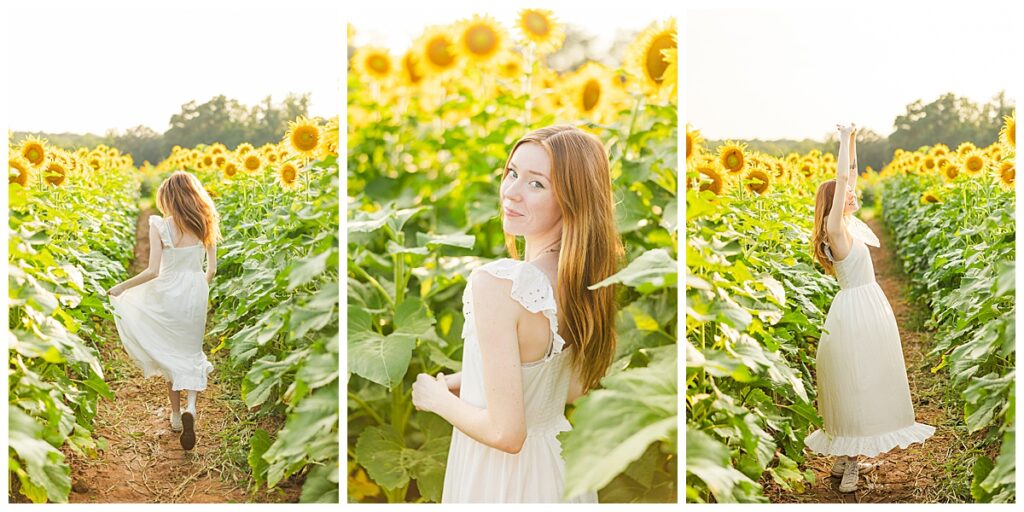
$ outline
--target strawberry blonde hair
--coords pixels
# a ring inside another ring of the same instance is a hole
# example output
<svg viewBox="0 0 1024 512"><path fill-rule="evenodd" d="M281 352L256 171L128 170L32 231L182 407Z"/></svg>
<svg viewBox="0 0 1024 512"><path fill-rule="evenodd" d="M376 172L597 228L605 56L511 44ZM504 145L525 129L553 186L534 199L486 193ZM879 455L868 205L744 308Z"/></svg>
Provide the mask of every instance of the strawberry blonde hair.
<svg viewBox="0 0 1024 512"><path fill-rule="evenodd" d="M211 198L198 179L190 173L183 171L176 171L159 186L157 193L157 206L160 211L171 217L179 231L183 232L188 231L196 235L207 248L222 239L219 227L219 215Z"/></svg>
<svg viewBox="0 0 1024 512"><path fill-rule="evenodd" d="M811 243L812 255L824 268L826 274L835 276L834 264L827 256L824 250L824 242L829 241L826 230L826 221L832 209L836 185L835 179L831 179L821 183L818 187L816 195L814 221Z"/></svg>
<svg viewBox="0 0 1024 512"><path fill-rule="evenodd" d="M554 125L530 132L517 142L509 153L503 176L507 175L512 156L519 146L526 143L536 143L545 149L551 163L552 190L562 213L561 251L559 255L557 285L557 306L565 318L559 329L568 345L575 347L572 355L573 365L581 379L585 391L597 386L615 356L617 335L615 325L617 311L614 285L591 290L587 287L597 283L617 272L624 250L616 228L608 157L605 147L596 137L569 125ZM506 232L504 236L506 248L513 257L519 259L515 236Z"/></svg>

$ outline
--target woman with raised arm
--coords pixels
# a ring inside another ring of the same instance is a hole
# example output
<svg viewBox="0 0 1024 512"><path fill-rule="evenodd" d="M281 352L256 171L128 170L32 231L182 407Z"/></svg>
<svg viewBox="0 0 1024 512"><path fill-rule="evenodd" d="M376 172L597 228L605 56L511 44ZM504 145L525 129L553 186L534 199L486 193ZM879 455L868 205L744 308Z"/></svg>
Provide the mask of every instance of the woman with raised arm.
<svg viewBox="0 0 1024 512"><path fill-rule="evenodd" d="M827 273L836 277L841 287L829 308L816 354L817 405L824 422L823 428L807 435L805 445L815 452L838 456L831 472L833 476L842 478L839 488L840 492L854 492L857 488L859 473L869 471L874 465L858 462L858 456L873 457L897 447L905 448L912 443L922 442L934 433L935 427L916 422L897 323L889 302L876 281L868 245L880 247L879 240L867 225L852 215L859 207L855 192L857 177L855 145L855 126L837 125L840 140L836 177L821 184L817 191L812 242L813 255Z"/></svg>

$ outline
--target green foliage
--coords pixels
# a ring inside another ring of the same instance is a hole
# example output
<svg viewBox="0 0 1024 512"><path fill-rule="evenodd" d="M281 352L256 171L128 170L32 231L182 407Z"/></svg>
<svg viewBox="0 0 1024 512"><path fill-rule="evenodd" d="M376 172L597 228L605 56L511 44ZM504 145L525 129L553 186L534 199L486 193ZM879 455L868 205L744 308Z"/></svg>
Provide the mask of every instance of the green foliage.
<svg viewBox="0 0 1024 512"><path fill-rule="evenodd" d="M1015 284L1015 198L1012 191L1001 190L993 179L958 179L943 186L938 176L899 175L883 181L881 197L886 224L891 227L905 270L912 278L914 297L931 307L932 314L925 326L936 330L935 345L929 355L937 359L931 372L948 371L952 390L961 398L955 406L962 407L967 431L985 433L980 449L1000 452L995 461L985 457L976 459L970 486L972 497L979 502L1015 502L1014 480ZM941 189L939 203L923 203L920 199L923 191Z"/></svg>
<svg viewBox="0 0 1024 512"><path fill-rule="evenodd" d="M113 320L102 299L107 288L124 279L133 251L139 182L134 167L123 166L68 179L61 187L9 185L9 392L9 469L17 478L17 490L34 502L66 502L70 491L70 470L60 450L64 447L81 456L93 456L104 443L92 437L92 424L100 397L114 398L105 382L96 346L104 334L97 331L102 319Z"/></svg>
<svg viewBox="0 0 1024 512"><path fill-rule="evenodd" d="M393 105L378 104L377 91L350 75L349 102L348 372L349 501L439 501L452 426L433 414L413 411L410 388L417 373L459 372L462 355L462 295L470 270L481 262L506 256L497 195L501 169L513 143L532 129L555 123L553 116L526 121L527 94L506 90L486 103L474 98L484 77L473 74L441 97L436 109L425 112L414 98L399 98ZM677 127L675 106L647 105L637 96L632 109L619 112L618 121L608 126L588 125L609 148L618 228L627 249L627 265L620 273L593 287L620 283L617 353L602 388L579 400L570 415L575 430L562 435L567 466L567 489L599 491L602 501L676 501L675 399L666 398L676 388L675 353L677 314L676 140ZM644 411L628 423L609 430L603 406L609 404L628 411ZM602 459L600 472L589 466L595 457Z"/></svg>
<svg viewBox="0 0 1024 512"><path fill-rule="evenodd" d="M767 471L778 484L799 489L813 478L796 470L796 464L803 462L804 437L823 423L814 406L814 382L811 371L828 303L838 288L834 279L817 269L809 251L813 219L807 205L808 197L797 187L776 188L769 196L745 195L716 196L710 191L687 190L687 325L686 329L687 431L687 502L763 502L760 478Z"/></svg>
<svg viewBox="0 0 1024 512"><path fill-rule="evenodd" d="M260 174L239 174L233 181L223 181L215 171L195 171L215 197L223 227L229 230L218 250L217 285L211 287L212 326L206 335L220 342L211 352L228 349L230 363L245 371L239 386L244 403L260 415L285 416L285 424L276 434L258 430L253 434L248 459L255 485L273 487L294 474L306 476L300 499L304 502L336 502L338 498L338 420L339 312L338 171L335 156L310 163L299 177L299 188L286 190L271 180L274 165Z"/></svg>

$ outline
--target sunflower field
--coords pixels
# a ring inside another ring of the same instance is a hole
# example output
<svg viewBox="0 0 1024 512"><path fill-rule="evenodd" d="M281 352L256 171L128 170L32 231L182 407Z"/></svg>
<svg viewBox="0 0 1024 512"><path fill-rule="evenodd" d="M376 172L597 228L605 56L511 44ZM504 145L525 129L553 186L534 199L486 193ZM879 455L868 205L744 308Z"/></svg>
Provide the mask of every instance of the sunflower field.
<svg viewBox="0 0 1024 512"><path fill-rule="evenodd" d="M242 434L240 444L248 447L247 459L255 486L273 487L291 475L304 474L301 502L338 502L338 418L339 316L338 169L337 165L338 117L325 122L301 117L291 122L282 142L255 148L244 142L232 150L216 143L189 149L175 148L168 159L155 166L157 177L179 168L194 172L207 189L218 208L225 237L218 249L217 281L210 288L211 317L207 335L217 343L210 351L211 355L225 349L245 406L256 411L256 418L285 416L284 425L274 433L258 428Z"/></svg>
<svg viewBox="0 0 1024 512"><path fill-rule="evenodd" d="M125 270L132 259L140 178L130 157L104 146L70 152L48 145L47 141L29 137L14 144L9 139L9 380L9 466L12 494L17 491L34 502L65 502L71 489L70 468L61 449L86 456L105 446L91 435L99 397L114 398L106 384L97 346L104 342L99 321L112 318L105 308L104 294L107 287L128 277Z"/></svg>
<svg viewBox="0 0 1024 512"><path fill-rule="evenodd" d="M10 361L11 473L19 478L20 492L33 501L67 501L72 484L61 448L88 456L104 446L90 435L99 397L116 400L105 382L97 347L120 340L99 331L101 320L113 321L103 298L106 288L129 277L141 191L151 189L175 169L192 172L202 181L218 207L224 239L218 249L218 273L210 289L211 311L207 351L212 356L225 349L227 355L221 381L234 386L247 408L254 410L246 425L276 425L271 431L258 428L243 431L237 444L250 468L253 485L271 488L293 475L302 476L301 502L338 502L338 262L338 121L300 118L291 123L281 142L256 148L244 143L231 150L217 143L189 149L176 147L164 162L138 170L114 148L80 149L70 153L30 138L11 148L9 190L11 195L10 292Z"/></svg>
<svg viewBox="0 0 1024 512"><path fill-rule="evenodd" d="M655 22L636 38L616 69L592 61L560 73L546 66L546 57L562 47L565 30L551 11L529 8L519 13L515 36L493 17L480 15L448 25L427 27L411 47L399 56L374 45L355 48L348 77L348 501L353 502L440 502L452 426L435 414L414 411L410 389L417 373L458 372L462 355L462 294L472 267L505 255L498 190L503 165L512 144L530 130L557 123L575 122L604 142L609 151L616 203L616 220L627 251L628 265L600 285L620 284L619 340L614 364L598 388L575 402L567 414L575 429L560 436L566 465L566 494L596 489L602 502L675 502L677 465L676 380L677 298L676 21Z"/></svg>
<svg viewBox="0 0 1024 512"><path fill-rule="evenodd" d="M811 257L814 196L819 182L835 177L835 155L815 151L778 157L747 151L743 144L726 143L713 152L704 147L699 131L687 129L687 320L686 324L687 502L767 502L760 482L767 477L786 490L799 493L815 481L813 471L802 469L805 435L823 424L815 409L814 353L827 310L839 286ZM1014 302L1015 116L1006 118L1000 140L982 149L966 142L955 150L939 144L909 151L896 149L891 162L878 173L869 169L861 175L865 204L880 203L883 222L893 230L896 249L913 284L913 296L932 311L927 326L935 330L931 372L948 372L951 392L946 407L963 409L964 429L982 455L970 461L971 474L954 475L971 494L961 498L981 502L1014 502Z"/></svg>

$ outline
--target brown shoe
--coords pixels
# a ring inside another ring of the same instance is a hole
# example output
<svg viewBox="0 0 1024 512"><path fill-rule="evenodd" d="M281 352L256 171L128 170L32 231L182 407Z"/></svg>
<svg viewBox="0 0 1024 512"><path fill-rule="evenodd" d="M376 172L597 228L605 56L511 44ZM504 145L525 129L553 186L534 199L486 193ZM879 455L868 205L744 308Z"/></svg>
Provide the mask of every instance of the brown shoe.
<svg viewBox="0 0 1024 512"><path fill-rule="evenodd" d="M186 411L182 413L182 421L183 429L179 438L182 448L186 450L191 450L195 445L196 438L194 428L194 417L192 412Z"/></svg>

